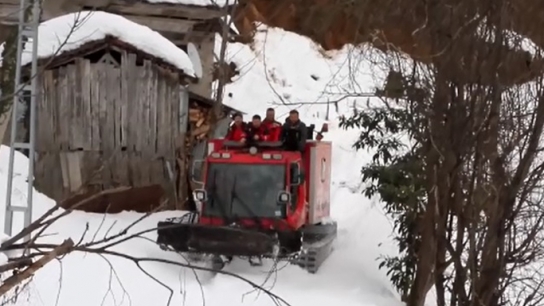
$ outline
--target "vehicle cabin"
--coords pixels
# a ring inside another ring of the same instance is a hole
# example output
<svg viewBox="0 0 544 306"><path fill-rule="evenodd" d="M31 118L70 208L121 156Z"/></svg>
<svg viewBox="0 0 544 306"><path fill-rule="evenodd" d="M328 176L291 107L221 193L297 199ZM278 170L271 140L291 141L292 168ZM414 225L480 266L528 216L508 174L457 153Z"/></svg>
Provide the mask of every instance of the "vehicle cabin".
<svg viewBox="0 0 544 306"><path fill-rule="evenodd" d="M330 215L330 184L332 147L330 142L317 140L307 140L303 153L283 150L280 142L261 142L248 147L242 144L215 138L208 143L209 154L204 161L203 189L198 189L194 193L197 200L206 203L201 218L201 223L219 225L230 219L239 220L246 226L263 226L267 228L297 229L306 224L318 224ZM255 218L260 218L259 224L254 223ZM193 170L200 167L196 161Z"/></svg>

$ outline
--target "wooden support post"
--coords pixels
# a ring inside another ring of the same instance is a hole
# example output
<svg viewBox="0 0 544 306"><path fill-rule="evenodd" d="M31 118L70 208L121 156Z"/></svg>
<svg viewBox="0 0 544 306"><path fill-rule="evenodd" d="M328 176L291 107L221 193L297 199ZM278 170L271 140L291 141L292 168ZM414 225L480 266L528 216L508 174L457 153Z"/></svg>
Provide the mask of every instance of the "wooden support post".
<svg viewBox="0 0 544 306"><path fill-rule="evenodd" d="M197 94L207 98L211 99L212 95L213 70L214 62L214 56L215 34L214 32L207 34L203 39L195 44L198 50L201 61L203 68L203 74L198 83L189 85L189 90Z"/></svg>

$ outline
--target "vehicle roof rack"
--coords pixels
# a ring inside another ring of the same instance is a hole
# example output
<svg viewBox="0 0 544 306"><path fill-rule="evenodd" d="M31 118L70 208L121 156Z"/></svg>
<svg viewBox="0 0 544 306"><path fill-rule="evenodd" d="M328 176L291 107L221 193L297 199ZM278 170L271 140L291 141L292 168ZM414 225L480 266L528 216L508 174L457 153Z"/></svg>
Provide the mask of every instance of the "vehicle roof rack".
<svg viewBox="0 0 544 306"><path fill-rule="evenodd" d="M242 148L246 147L246 144L235 141L224 141L223 144L224 147L231 148Z"/></svg>
<svg viewBox="0 0 544 306"><path fill-rule="evenodd" d="M238 149L254 147L266 149L266 148L270 149L275 148L281 148L284 144L280 141L270 142L264 141L266 142L255 142L246 144L235 141L224 141L222 145L226 148L240 148Z"/></svg>
<svg viewBox="0 0 544 306"><path fill-rule="evenodd" d="M283 145L284 144L280 141L276 141L274 142L258 142L255 144L254 145L259 148L281 148Z"/></svg>

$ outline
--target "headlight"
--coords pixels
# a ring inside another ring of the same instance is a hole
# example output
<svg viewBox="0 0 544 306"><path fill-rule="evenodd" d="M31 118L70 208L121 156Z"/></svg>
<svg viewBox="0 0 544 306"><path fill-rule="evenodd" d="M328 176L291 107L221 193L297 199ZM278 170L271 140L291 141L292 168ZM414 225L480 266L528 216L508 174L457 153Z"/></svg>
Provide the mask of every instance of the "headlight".
<svg viewBox="0 0 544 306"><path fill-rule="evenodd" d="M197 201L205 201L207 199L207 195L206 191L202 189L198 189L193 192L194 196Z"/></svg>
<svg viewBox="0 0 544 306"><path fill-rule="evenodd" d="M250 154L255 155L258 151L256 147L252 146L251 148L250 146L249 152Z"/></svg>
<svg viewBox="0 0 544 306"><path fill-rule="evenodd" d="M284 204L284 203L288 203L290 200L290 194L286 192L281 192L278 196L278 202Z"/></svg>

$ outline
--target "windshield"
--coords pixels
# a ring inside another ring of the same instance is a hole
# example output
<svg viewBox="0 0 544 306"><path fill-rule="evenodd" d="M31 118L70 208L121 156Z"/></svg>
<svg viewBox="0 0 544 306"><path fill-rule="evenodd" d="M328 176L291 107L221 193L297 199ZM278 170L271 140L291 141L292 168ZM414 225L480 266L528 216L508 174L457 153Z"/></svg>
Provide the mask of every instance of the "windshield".
<svg viewBox="0 0 544 306"><path fill-rule="evenodd" d="M204 215L209 216L228 218L234 218L275 217L278 207L276 201L279 192L285 189L285 165L244 164L210 163L208 166L208 172L206 184L206 190L208 194L208 199Z"/></svg>

